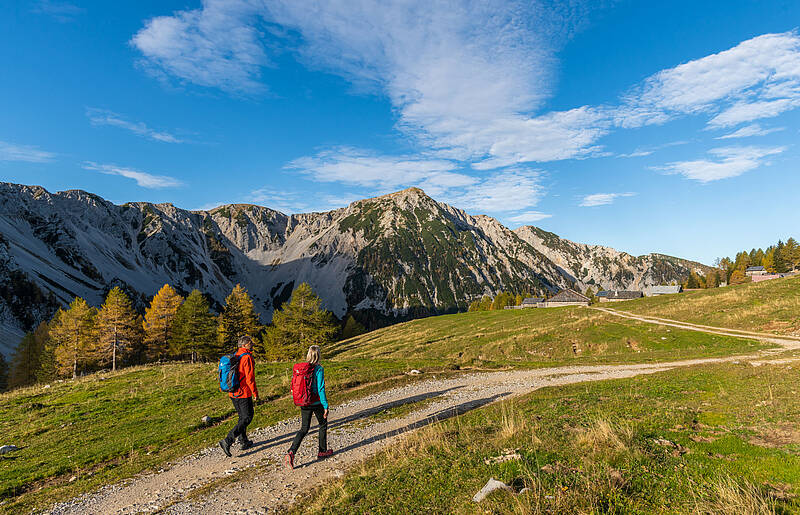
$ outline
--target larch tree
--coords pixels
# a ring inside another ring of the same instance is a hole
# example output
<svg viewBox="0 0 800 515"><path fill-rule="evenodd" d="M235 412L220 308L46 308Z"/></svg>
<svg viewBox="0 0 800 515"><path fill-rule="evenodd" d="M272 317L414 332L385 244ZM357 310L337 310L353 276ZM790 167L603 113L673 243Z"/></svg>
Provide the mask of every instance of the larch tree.
<svg viewBox="0 0 800 515"><path fill-rule="evenodd" d="M517 294L515 298L515 305L517 306L521 306L524 299L523 295L519 294Z"/></svg>
<svg viewBox="0 0 800 515"><path fill-rule="evenodd" d="M114 287L108 294L103 305L98 312L95 320L96 344L94 351L99 362L104 365L111 364L112 370L116 370L118 364L123 358L132 355L143 340L142 325L137 313L132 308L130 298L118 287Z"/></svg>
<svg viewBox="0 0 800 515"><path fill-rule="evenodd" d="M265 338L265 344L274 348L266 350L269 354L285 351L292 357L300 357L310 345L322 345L331 342L337 330L335 319L331 313L321 308L321 300L312 290L309 284L303 282L293 292L290 301L283 305L282 309L273 314L272 325L267 331Z"/></svg>
<svg viewBox="0 0 800 515"><path fill-rule="evenodd" d="M231 352L237 348L239 336L247 335L256 336L260 326L259 317L255 311L253 302L245 288L238 283L226 299L223 311L219 316L218 335L218 341L222 352Z"/></svg>
<svg viewBox="0 0 800 515"><path fill-rule="evenodd" d="M165 284L153 298L150 305L146 310L143 322L145 350L146 357L150 360L163 359L169 355L170 345L173 335L174 322L177 312L183 301L182 297L169 285Z"/></svg>
<svg viewBox="0 0 800 515"><path fill-rule="evenodd" d="M78 375L78 370L90 364L94 338L94 318L97 311L88 305L84 299L76 298L65 311L60 311L50 330L50 336L56 342L54 353L56 372L61 376L71 373L74 380Z"/></svg>
<svg viewBox="0 0 800 515"><path fill-rule="evenodd" d="M216 344L216 319L210 311L210 306L208 301L200 291L195 289L188 296L177 312L174 324L174 332L172 344L172 354L177 355L190 355L191 362L194 363L198 356L211 357L218 353L218 348Z"/></svg>

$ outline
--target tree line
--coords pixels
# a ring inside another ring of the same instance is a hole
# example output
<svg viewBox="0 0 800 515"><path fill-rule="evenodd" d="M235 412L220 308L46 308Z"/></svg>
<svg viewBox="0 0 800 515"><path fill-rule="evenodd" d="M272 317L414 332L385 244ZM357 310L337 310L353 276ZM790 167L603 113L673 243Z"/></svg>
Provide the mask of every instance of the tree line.
<svg viewBox="0 0 800 515"><path fill-rule="evenodd" d="M502 310L509 306L517 306L521 305L524 299L531 296L531 293L521 294L516 294L501 291L493 298L488 295L483 295L480 300L476 300L471 303L468 308L469 312L476 311Z"/></svg>
<svg viewBox="0 0 800 515"><path fill-rule="evenodd" d="M793 238L789 238L786 242L780 241L764 249L760 248L740 251L733 258L727 257L719 258L715 260L713 269L704 275L692 271L682 284L684 288L692 289L699 288L714 288L719 286L723 283L732 284L740 284L750 280L746 274L746 269L753 266L763 266L768 273L784 273L800 269L800 244Z"/></svg>
<svg viewBox="0 0 800 515"><path fill-rule="evenodd" d="M222 354L235 351L239 336L249 333L254 339L254 352L263 358L273 360L299 358L310 345L323 345L332 341L336 336L351 337L366 331L350 314L342 328L334 315L322 308L320 299L306 282L294 289L290 300L274 313L270 325L262 325L246 288L237 284L226 299L220 314L212 313L207 296L195 289L184 298L168 284L164 285L152 299L143 316L135 311L129 298L121 288L115 287L109 291L102 306L95 308L78 296L67 308L58 310L51 320L42 323L33 331L24 336L8 365L0 354L0 390L82 375L91 372L168 360L217 360Z"/></svg>

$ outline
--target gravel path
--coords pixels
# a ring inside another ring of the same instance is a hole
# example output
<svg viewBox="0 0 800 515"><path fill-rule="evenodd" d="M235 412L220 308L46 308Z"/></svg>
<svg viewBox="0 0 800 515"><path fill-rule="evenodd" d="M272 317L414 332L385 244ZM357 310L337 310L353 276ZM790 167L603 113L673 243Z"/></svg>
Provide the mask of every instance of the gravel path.
<svg viewBox="0 0 800 515"><path fill-rule="evenodd" d="M791 350L800 348L800 337L788 335L780 335L742 330L723 328L685 322L674 320L651 316L639 315L628 312L602 307L594 307L594 309L623 318L629 319L652 324L668 326L688 330L712 334L750 339L776 344L784 348L778 350Z"/></svg>
<svg viewBox="0 0 800 515"><path fill-rule="evenodd" d="M227 458L218 447L209 448L167 465L157 473L146 474L55 506L49 513L60 514L165 512L170 513L261 513L279 511L291 504L296 497L329 478L342 476L348 468L379 451L401 435L424 425L512 396L525 394L542 387L629 377L680 367L755 358L755 355L650 364L577 366L467 374L445 379L429 379L378 393L334 407L329 416L329 446L338 452L325 461L316 461L316 432L313 428L299 449L295 471L282 467L282 458L294 433L299 427L299 417L254 431L249 436L257 444L246 452L238 453L234 445L234 458ZM368 418L389 408L424 401L410 413L386 420Z"/></svg>

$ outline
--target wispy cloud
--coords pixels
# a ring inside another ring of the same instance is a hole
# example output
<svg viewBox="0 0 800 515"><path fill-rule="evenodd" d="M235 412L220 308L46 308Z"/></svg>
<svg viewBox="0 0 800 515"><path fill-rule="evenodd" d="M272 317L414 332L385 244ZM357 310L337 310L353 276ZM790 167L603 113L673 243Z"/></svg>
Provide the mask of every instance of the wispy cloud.
<svg viewBox="0 0 800 515"><path fill-rule="evenodd" d="M716 138L717 139L727 139L738 138L767 135L776 132L784 130L784 127L763 128L758 124L752 124L750 125L744 126L735 131Z"/></svg>
<svg viewBox="0 0 800 515"><path fill-rule="evenodd" d="M127 120L122 116L109 110L94 108L86 108L86 116L93 125L100 126L105 125L124 129L146 138L157 141L171 143L183 143L184 141L177 137L167 132L154 130L141 122L134 122Z"/></svg>
<svg viewBox="0 0 800 515"><path fill-rule="evenodd" d="M86 10L68 2L49 0L40 0L35 3L31 10L32 12L49 16L62 23L66 23L74 21L77 17L85 12Z"/></svg>
<svg viewBox="0 0 800 515"><path fill-rule="evenodd" d="M584 196L579 205L582 207L592 207L612 204L617 198L634 196L636 194L632 192L626 192L624 193L597 193Z"/></svg>
<svg viewBox="0 0 800 515"><path fill-rule="evenodd" d="M506 221L516 224L531 224L552 217L552 214L547 214L537 211L527 211L514 216L506 217L505 218Z"/></svg>
<svg viewBox="0 0 800 515"><path fill-rule="evenodd" d="M23 145L0 141L0 161L16 161L36 163L41 163L50 162L54 160L56 156L54 153L41 150L34 146L27 145Z"/></svg>
<svg viewBox="0 0 800 515"><path fill-rule="evenodd" d="M585 18L590 7L576 7L576 3L502 2L433 3L421 0L399 3L335 0L321 3L308 0L276 0L267 4L247 1L204 0L203 7L149 20L131 41L151 68L194 83L236 93L264 90L260 73L270 62L269 54L290 48L306 66L339 74L364 91L372 90L387 96L398 114L398 128L415 139L429 156L460 161L482 171L520 164L605 155L598 141L612 130L658 124L686 115L707 115L709 126L720 127L775 115L800 105L800 38L797 33L768 34L747 40L732 48L661 71L634 85L626 95L605 105L576 107L567 111L538 112L551 91L557 49ZM298 37L281 38L263 26L278 27Z"/></svg>
<svg viewBox="0 0 800 515"><path fill-rule="evenodd" d="M100 164L88 161L83 163L82 167L87 170L98 171L105 174L121 176L127 178L135 180L138 185L144 188L155 189L178 187L184 185L181 181L173 177L152 174L129 168L120 167L112 164Z"/></svg>
<svg viewBox="0 0 800 515"><path fill-rule="evenodd" d="M737 176L766 164L765 158L783 152L786 147L763 147L746 146L742 147L724 147L712 149L708 152L717 157L715 160L704 159L691 161L683 161L670 163L663 167L655 168L669 173L680 174L690 179L704 183Z"/></svg>

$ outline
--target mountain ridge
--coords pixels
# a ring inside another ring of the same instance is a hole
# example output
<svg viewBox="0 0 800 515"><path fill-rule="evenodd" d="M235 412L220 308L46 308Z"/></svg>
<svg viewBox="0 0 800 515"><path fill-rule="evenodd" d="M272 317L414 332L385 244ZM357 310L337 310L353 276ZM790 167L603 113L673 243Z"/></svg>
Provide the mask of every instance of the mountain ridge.
<svg viewBox="0 0 800 515"><path fill-rule="evenodd" d="M618 267L582 275L574 266L587 249L537 228L512 231L490 216L471 214L431 198L417 187L362 200L331 211L287 215L276 210L253 204L227 204L208 210L185 210L168 203L129 202L119 206L83 189L52 193L41 187L0 183L0 292L0 350L7 354L24 332L78 295L97 307L112 285L124 287L138 309L166 282L185 294L196 287L209 295L217 311L236 282L249 290L264 323L300 282L308 282L323 300L323 305L341 319L351 313L371 329L401 319L465 310L471 300L504 290L541 295L568 287L584 288L591 284L616 284L628 278L652 280L672 273L675 279L689 268L666 267L664 273L647 275L646 267L660 265L657 261L634 262L617 251L606 251L605 260L621 260ZM24 299L43 299L35 315L25 319L17 306ZM530 234L548 234L549 246Z"/></svg>

